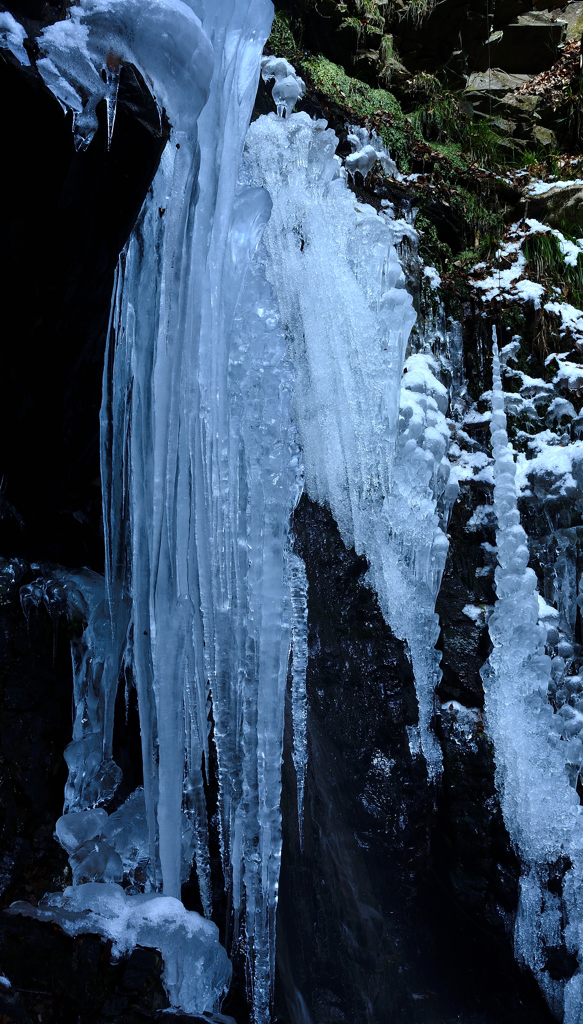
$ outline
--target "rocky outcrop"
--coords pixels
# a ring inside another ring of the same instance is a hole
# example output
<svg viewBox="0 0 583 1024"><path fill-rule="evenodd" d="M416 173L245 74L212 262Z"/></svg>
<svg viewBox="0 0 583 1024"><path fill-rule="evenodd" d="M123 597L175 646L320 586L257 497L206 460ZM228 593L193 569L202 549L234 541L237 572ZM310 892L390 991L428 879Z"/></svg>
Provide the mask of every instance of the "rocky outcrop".
<svg viewBox="0 0 583 1024"><path fill-rule="evenodd" d="M546 5L546 12L532 11L532 5L524 0L503 0L489 10L478 0L443 0L438 5L431 2L384 4L341 3L336 0L328 0L304 5L288 0L282 5L301 21L304 45L314 52L320 52L344 66L349 73L371 82L398 77L405 70L410 73L432 72L451 82L461 82L465 74L492 66L511 72L535 73L551 66L558 57L558 47L564 38L567 25L547 11L565 6L560 1Z"/></svg>
<svg viewBox="0 0 583 1024"><path fill-rule="evenodd" d="M574 183L561 187L550 187L545 191L537 195L531 195L524 199L521 205L521 212L526 216L535 218L545 224L563 231L569 234L574 234L579 236L583 234L583 184Z"/></svg>

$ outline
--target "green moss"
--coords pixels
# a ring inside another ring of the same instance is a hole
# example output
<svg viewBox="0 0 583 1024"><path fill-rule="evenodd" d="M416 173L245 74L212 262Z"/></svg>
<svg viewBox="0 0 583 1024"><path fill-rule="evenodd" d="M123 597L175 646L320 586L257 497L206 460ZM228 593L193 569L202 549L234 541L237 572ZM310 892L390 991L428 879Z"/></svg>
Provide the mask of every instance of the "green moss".
<svg viewBox="0 0 583 1024"><path fill-rule="evenodd" d="M395 161L400 171L405 174L409 173L411 165L410 148L409 142L402 128L399 124L389 126L384 123L377 127L377 131L390 155Z"/></svg>
<svg viewBox="0 0 583 1024"><path fill-rule="evenodd" d="M311 56L303 60L303 67L308 70L316 88L341 104L352 108L354 112L362 117L371 117L379 110L402 119L402 110L395 96L387 90L373 88L357 79L348 76L344 69L321 56Z"/></svg>
<svg viewBox="0 0 583 1024"><path fill-rule="evenodd" d="M297 59L299 55L298 47L295 40L291 27L291 21L290 17L286 12L280 11L276 11L270 35L266 45L267 49L278 57L282 57L288 60L293 61Z"/></svg>
<svg viewBox="0 0 583 1024"><path fill-rule="evenodd" d="M467 168L467 160L463 157L461 147L458 143L451 142L447 143L437 143L435 142L431 144L433 149L437 150L441 154L447 157L454 167L462 169Z"/></svg>
<svg viewBox="0 0 583 1024"><path fill-rule="evenodd" d="M451 247L439 239L435 226L421 210L416 219L415 226L419 233L419 245L418 249L419 255L426 265L434 266L442 272L453 259Z"/></svg>

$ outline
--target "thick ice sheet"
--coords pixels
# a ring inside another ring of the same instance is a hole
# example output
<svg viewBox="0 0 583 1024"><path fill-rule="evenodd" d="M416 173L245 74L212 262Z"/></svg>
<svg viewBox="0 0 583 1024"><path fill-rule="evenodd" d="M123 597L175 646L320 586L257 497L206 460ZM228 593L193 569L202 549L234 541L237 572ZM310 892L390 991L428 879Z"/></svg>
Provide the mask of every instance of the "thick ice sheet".
<svg viewBox="0 0 583 1024"><path fill-rule="evenodd" d="M434 608L448 543L436 507L448 485L449 467L444 457L450 435L444 420L448 393L435 375L430 355L412 355L402 382L406 348L415 317L396 246L417 237L408 223L357 201L345 182L346 172L335 152L339 141L324 121L313 121L303 111L283 119L272 114L258 118L251 126L245 144L251 184L266 186L273 200L273 211L265 233L268 277L274 289L287 333L295 374L294 412L305 465L305 487L312 498L330 506L345 543L368 557L369 579L377 593L383 614L397 634L408 641L416 679L423 750L432 776L439 772L441 754L430 725L434 709L434 689L439 670L439 656L434 648L440 630ZM447 501L451 504L458 485L450 485Z"/></svg>

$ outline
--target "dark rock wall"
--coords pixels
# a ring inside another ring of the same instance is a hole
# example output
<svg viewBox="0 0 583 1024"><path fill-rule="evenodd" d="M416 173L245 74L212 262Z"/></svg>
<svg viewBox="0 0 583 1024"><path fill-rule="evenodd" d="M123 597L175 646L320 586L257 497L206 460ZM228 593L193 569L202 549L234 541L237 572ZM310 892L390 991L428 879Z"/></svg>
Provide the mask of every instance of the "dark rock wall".
<svg viewBox="0 0 583 1024"><path fill-rule="evenodd" d="M0 59L0 88L3 98L4 159L0 163L2 261L0 269L0 301L4 342L0 349L0 377L2 381L0 475L0 548L3 553L103 571L98 423L104 348L115 267L157 166L167 136L151 98L139 76L129 68L122 71L116 124L111 151L107 152L102 109L100 130L85 153L75 153L70 121L35 71L21 67L4 50Z"/></svg>
<svg viewBox="0 0 583 1024"><path fill-rule="evenodd" d="M411 753L406 729L417 722L417 707L411 670L404 646L384 623L374 594L365 584L366 561L345 549L330 513L303 497L295 516L296 551L306 560L309 587L308 746L304 852L299 849L295 774L291 760L291 725L288 714L284 768L284 838L278 919L278 967L276 1007L280 1024L342 1024L346 1022L444 1024L462 1019L469 1024L541 1024L552 1020L533 980L518 970L513 958L511 928L517 903L519 866L505 831L495 793L492 750L482 731L467 742L445 712L439 734L446 761L442 787L430 790L422 757ZM470 678L477 667L450 651L448 656L462 678Z"/></svg>

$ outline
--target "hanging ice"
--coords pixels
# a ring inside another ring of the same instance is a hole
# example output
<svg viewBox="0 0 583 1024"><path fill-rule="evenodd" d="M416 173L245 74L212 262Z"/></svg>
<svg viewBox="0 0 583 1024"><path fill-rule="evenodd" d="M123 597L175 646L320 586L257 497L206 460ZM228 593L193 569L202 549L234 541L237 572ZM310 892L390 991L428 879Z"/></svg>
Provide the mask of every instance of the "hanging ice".
<svg viewBox="0 0 583 1024"><path fill-rule="evenodd" d="M262 45L270 27L270 3L225 1L201 9L202 22L216 58L209 98L198 120L198 138L173 134L119 274L103 418L111 601L120 653L130 642L142 724L145 792L153 844L157 837L164 893L179 895L182 805L193 820L196 839L196 862L203 904L210 910L207 820L202 770L208 770L209 683L219 770L223 863L234 911L233 940L246 936L255 1020L267 1022L274 974L276 897L281 845L280 804L283 710L291 634L291 608L285 561L291 513L298 496L298 465L289 413L291 382L276 307L254 255L272 205L265 191L237 183L244 138L255 94ZM116 467L126 466L125 480L119 482ZM184 748L186 752L186 786L183 794Z"/></svg>
<svg viewBox="0 0 583 1024"><path fill-rule="evenodd" d="M436 774L440 762L430 725L437 668L435 598L448 545L442 527L449 499L443 395L430 355L412 355L402 389L403 362L414 315L396 247L416 236L409 224L354 201L336 154L337 138L324 122L291 112L304 86L287 63L271 58L263 64L282 116L261 118L249 130L246 167L242 152L273 7L265 0L177 0L84 0L67 19L43 31L39 67L58 100L73 111L77 144L84 148L97 130L96 103L106 100L108 140L113 130L118 75L124 62L137 64L172 125L169 143L118 270L104 376L102 452L108 617L104 635L92 637L103 673L97 703L91 679L83 691L89 703L66 754L70 770L65 811L56 832L69 853L77 886L39 910L79 931L88 917L119 943L154 940L164 952L167 989L175 1003L190 1011L216 1004L227 974L213 934L179 907L181 883L194 855L204 913L212 911L205 784L209 771L209 733L217 749L223 868L233 907L230 941L245 942L255 1024L269 1021L275 962L275 917L281 846L280 795L285 690L292 646L292 700L300 830L306 766L307 585L304 565L290 552L289 523L303 480L292 422L292 364L295 372L294 416L304 450L307 488L314 499L329 503L347 543L366 555L383 614L409 645L417 684L421 741L430 772ZM111 750L113 699L120 676L131 676L139 704L145 785L105 820L99 809L116 786ZM185 938L196 935L209 940L211 994L186 979L192 956ZM137 865L155 892L137 894ZM390 160L371 141L375 159Z"/></svg>
<svg viewBox="0 0 583 1024"><path fill-rule="evenodd" d="M552 675L565 671L563 658L552 659L545 653L546 627L540 622L536 575L529 566L528 542L518 512L513 451L508 439L497 342L493 337L492 441L495 460L494 507L497 519L496 606L488 623L493 649L483 672L487 731L494 744L499 788L505 823L522 859L523 873L515 935L515 953L534 971L554 1012L568 1024L580 1024L583 1001L583 975L580 968L568 981L553 980L547 969L546 949L563 945L580 958L583 947L583 818L575 783L582 761L582 742L576 737L583 723L568 703L556 713L548 697ZM550 870L565 857L561 892L547 888Z"/></svg>
<svg viewBox="0 0 583 1024"><path fill-rule="evenodd" d="M396 247L417 237L410 225L355 201L335 153L339 139L323 120L313 121L303 111L283 119L272 114L258 118L249 129L246 147L251 183L267 187L274 205L265 236L268 254L267 273L277 297L295 369L294 417L298 426L306 471L306 489L314 500L330 505L345 543L366 555L383 614L398 634L408 640L416 677L423 748L431 774L439 772L440 751L430 726L433 710L433 693L439 670L439 656L433 647L440 632L434 606L448 544L436 511L438 494L446 488L448 471L444 458L448 435L440 386L427 363L411 365L411 386L400 418L401 379L407 344L415 316ZM449 489L450 505L457 488Z"/></svg>
<svg viewBox="0 0 583 1024"><path fill-rule="evenodd" d="M117 90L116 80L121 62L138 68L151 88L160 110L165 109L176 132L193 126L205 99L212 66L212 48L195 12L196 4L188 5L180 0L84 0L69 9L69 18L47 26L39 37L38 43L42 56L37 62L37 67L47 85L65 109L73 110L76 147L83 149L88 146L98 127L96 108L100 100L106 99L108 106L108 123L112 130Z"/></svg>
<svg viewBox="0 0 583 1024"><path fill-rule="evenodd" d="M292 610L292 702L293 746L292 757L296 774L297 786L297 801L300 847L303 851L304 825L304 795L307 766L307 705L306 678L308 659L308 586L305 565L302 559L292 554L289 558L289 570Z"/></svg>
<svg viewBox="0 0 583 1024"><path fill-rule="evenodd" d="M213 729L219 767L221 835L224 870L233 905L232 941L245 940L255 1021L267 1022L274 975L276 898L281 846L280 801L284 698L291 642L290 580L286 568L291 513L299 495L301 475L289 411L291 378L276 306L255 254L272 205L266 192L238 181L244 138L257 88L261 51L274 13L270 0L193 0L190 7L178 0L84 0L67 18L42 32L40 71L60 102L73 111L77 144L85 148L97 128L96 105L105 97L112 135L118 68L127 62L137 65L172 125L170 141L131 240L120 261L105 371L102 417L102 462L111 638L105 643L114 688L122 670L131 674L138 693L144 774L144 799L136 794L106 821L90 818L83 789L76 813L85 820L60 820L59 835L102 879L117 878L133 856L143 863L147 843L149 883L172 900L179 897L185 841L184 814L190 820L203 907L211 912L205 775L209 771L208 734ZM73 746L69 753L76 780L92 753ZM193 992L186 999L172 982L173 998L186 1009L206 1009ZM82 888L90 903L103 890ZM120 914L123 908L115 889L108 889ZM186 967L166 962L166 974ZM290 102L290 89L284 84L282 104Z"/></svg>

